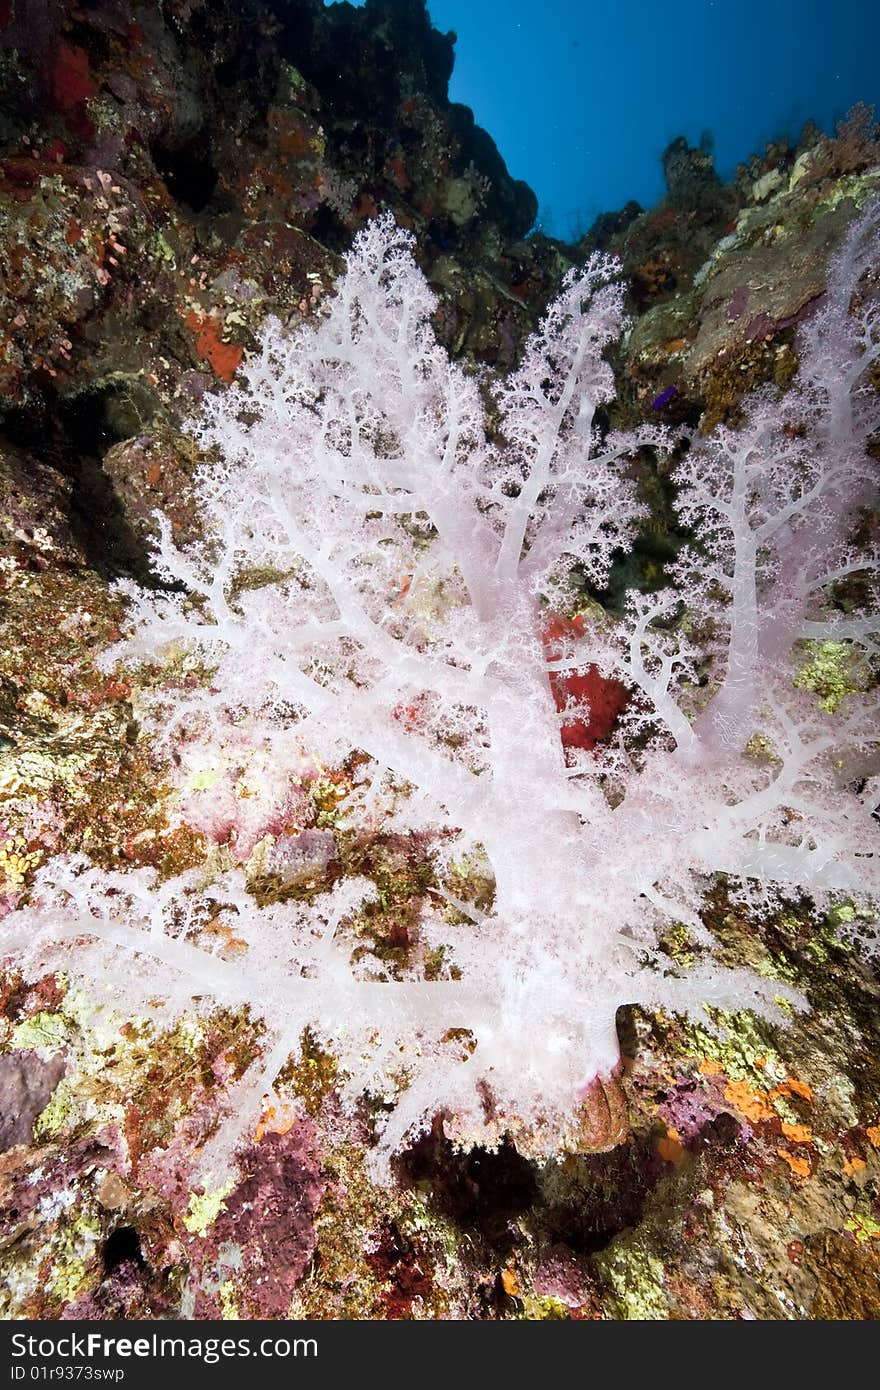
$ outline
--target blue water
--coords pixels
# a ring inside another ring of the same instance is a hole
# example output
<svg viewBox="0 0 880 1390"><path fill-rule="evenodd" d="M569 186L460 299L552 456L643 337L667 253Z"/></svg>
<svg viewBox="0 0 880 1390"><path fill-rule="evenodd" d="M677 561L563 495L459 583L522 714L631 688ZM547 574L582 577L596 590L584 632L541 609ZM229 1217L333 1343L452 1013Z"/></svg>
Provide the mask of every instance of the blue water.
<svg viewBox="0 0 880 1390"><path fill-rule="evenodd" d="M650 206L663 192L659 156L670 139L682 133L695 145L706 132L713 138L716 164L723 177L730 177L737 163L782 134L795 139L808 116L828 131L856 101L880 104L880 4L873 0L624 0L428 0L435 27L459 35L449 96L472 107L478 122L493 136L513 175L526 180L539 196L539 224L556 235L574 236L600 211L617 209L631 198Z"/></svg>

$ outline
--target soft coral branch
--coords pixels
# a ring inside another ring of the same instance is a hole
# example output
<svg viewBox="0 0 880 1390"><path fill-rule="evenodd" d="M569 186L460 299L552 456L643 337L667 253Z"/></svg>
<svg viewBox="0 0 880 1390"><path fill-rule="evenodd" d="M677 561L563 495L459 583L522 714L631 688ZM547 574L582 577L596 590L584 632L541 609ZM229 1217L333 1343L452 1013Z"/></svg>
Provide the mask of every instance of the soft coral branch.
<svg viewBox="0 0 880 1390"><path fill-rule="evenodd" d="M173 1012L196 998L248 1009L266 1023L265 1055L230 1096L230 1118L206 1152L209 1167L231 1153L305 1028L337 1056L346 1102L367 1093L397 1102L382 1143L385 1157L440 1111L458 1141L496 1143L505 1132L539 1156L583 1141L583 1105L591 1086L608 1084L619 1062L614 1014L626 1001L690 1012L712 1027L706 1008L752 1007L780 1019L779 997L801 1006L797 992L715 961L700 906L713 874L723 871L750 902L774 903L783 893L879 892L869 802L838 769L866 764L875 740L867 701L854 700L836 721L794 685L793 641L816 624L850 644L870 641L870 616L819 617L831 587L870 565L848 535L870 476L868 371L878 346L867 255L879 214L870 209L833 263L827 306L803 338L803 376L786 397L763 395L747 409L743 427L695 441L675 472L680 518L695 534L660 593L632 594L619 624L587 614L548 635L548 613L573 567L603 585L616 548L630 544L643 511L618 459L646 443L667 447L661 432L601 438L595 412L614 390L604 350L622 327L621 294L603 257L569 275L511 379L496 390L500 444L489 445L479 383L447 358L430 328L434 300L411 255L411 239L384 217L358 233L334 301L291 337L273 322L233 387L209 400L196 433L213 458L196 480L204 538L182 549L161 524L156 568L171 587L150 594L128 585L132 634L104 660L174 664L141 698L145 723L185 776L204 758L273 768L258 814L239 818L241 860L262 837L284 843L307 757L350 770L349 811L362 829L381 825L433 846L433 889L416 905L418 947L395 974L358 937L357 922L374 889L344 878L309 905L289 898L258 908L239 869L207 880L107 874L81 864L49 866L36 881L33 907L8 914L4 940L34 970L49 963L118 991L120 1005L163 995ZM675 970L657 943L671 922L685 923L703 953L690 970ZM229 781L207 779L197 811L202 828L228 821ZM589 739L597 681L617 683L616 725ZM483 897L461 887L469 858L483 864ZM425 949L438 952L440 979L422 978ZM178 815L195 817L192 788L178 791Z"/></svg>

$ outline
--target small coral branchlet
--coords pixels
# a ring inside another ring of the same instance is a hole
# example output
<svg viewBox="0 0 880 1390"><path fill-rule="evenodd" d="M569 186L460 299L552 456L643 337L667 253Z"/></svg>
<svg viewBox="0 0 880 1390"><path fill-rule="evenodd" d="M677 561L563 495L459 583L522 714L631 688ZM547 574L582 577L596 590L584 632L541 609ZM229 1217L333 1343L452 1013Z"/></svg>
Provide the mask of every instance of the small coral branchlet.
<svg viewBox="0 0 880 1390"><path fill-rule="evenodd" d="M698 540L679 556L664 591L631 595L625 619L549 620L571 609L571 573L603 587L615 552L630 546L642 514L624 463L638 445L669 446L661 430L603 438L596 414L615 386L603 352L623 327L618 265L600 255L569 275L513 375L497 389L491 443L478 381L449 360L430 327L435 301L412 256L412 239L384 216L358 233L333 299L291 335L274 321L232 387L210 399L196 433L211 458L196 481L204 539L180 549L163 517L155 566L169 587L158 594L127 585L132 634L105 657L108 667L171 660L191 673L144 694L144 724L189 780L181 805L205 831L233 815L243 779L251 799L241 858L270 823L290 874L328 864L331 811L315 843L294 854L288 828L309 792L309 769L355 768L343 810L349 824L398 832L433 847L433 887L421 903L417 948L393 971L356 930L378 890L368 879L344 878L310 903L284 899L259 907L240 868L159 880L146 870L108 874L79 861L55 861L40 870L30 906L7 916L2 941L30 967L59 968L134 1009L160 997L166 1019L194 1004L246 1007L266 1023L266 1051L229 1095L229 1116L202 1154L203 1169L217 1174L260 1117L265 1095L308 1033L338 1058L340 1090L352 1106L366 1094L394 1104L377 1144L376 1169L438 1113L458 1143L496 1143L506 1133L538 1157L581 1142L612 1143L615 1133L583 1134L619 1062L615 1012L631 1001L701 1017L744 1007L780 1021L803 1000L786 985L719 964L699 909L715 874L756 911L801 894L825 911L836 896L876 897L879 877L866 758L878 735L868 694L848 694L834 715L796 681L805 641L842 643L870 665L878 626L868 610L836 605L834 589L856 574L864 596L875 559L852 546L853 522L873 483L866 442L875 422L880 323L876 261L880 207L874 203L855 223L831 267L826 304L800 334L800 377L790 392L754 398L742 426L696 440L674 471L679 516ZM613 737L602 744L560 732L583 722L604 678L625 694ZM690 964L676 965L657 943L686 926ZM469 891L465 865L478 865L484 892Z"/></svg>

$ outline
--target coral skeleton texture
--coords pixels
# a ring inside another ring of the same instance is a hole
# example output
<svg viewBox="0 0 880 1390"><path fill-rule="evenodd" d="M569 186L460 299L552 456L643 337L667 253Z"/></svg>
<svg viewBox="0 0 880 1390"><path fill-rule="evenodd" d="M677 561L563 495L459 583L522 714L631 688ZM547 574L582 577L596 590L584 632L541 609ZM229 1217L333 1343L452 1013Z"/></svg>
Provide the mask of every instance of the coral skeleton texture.
<svg viewBox="0 0 880 1390"><path fill-rule="evenodd" d="M41 869L28 905L4 919L0 944L28 969L62 969L100 1000L167 1021L192 1007L246 1007L265 1023L265 1051L228 1093L228 1113L200 1155L205 1176L221 1176L306 1031L336 1056L344 1099L385 1101L374 1171L439 1114L458 1143L497 1143L505 1133L537 1157L588 1142L591 1097L619 1068L615 1013L625 1003L682 1012L718 1028L725 1010L752 1009L781 1022L805 1001L778 980L721 964L700 909L717 874L754 914L806 896L823 915L833 902L876 899L876 707L870 694L878 628L867 605L877 561L857 527L872 496L880 335L879 204L859 216L831 264L826 299L799 334L800 373L789 392L754 396L740 425L682 442L653 427L627 435L603 432L601 408L615 393L605 350L625 328L616 263L598 255L568 276L514 373L483 403L491 388L449 360L430 327L435 300L412 255L412 239L386 215L361 230L323 316L289 333L274 321L230 388L209 399L196 434L209 459L195 482L204 537L181 549L163 516L155 563L163 588L120 587L130 600L130 635L104 657L107 667L152 668L141 698L141 724L186 784L178 814L228 851L166 882L147 869L112 872L67 857ZM258 903L245 862L262 839L272 866L328 868L333 834L294 829L308 777L347 768L341 812L348 827L392 833L432 865L405 966L379 958L360 925L378 889L367 877L339 876L328 892ZM637 451L651 447L668 460L680 519L691 535L658 592L632 592L620 621L583 602L577 622L550 622L607 582L614 554L630 547L643 513L630 475ZM596 672L628 692L613 732L593 748L561 732L590 718L580 694L558 711L558 691L597 689ZM833 713L801 676L810 643L835 644L853 678ZM673 926L688 931L691 964L678 966L658 943ZM249 795L235 794L231 768L245 767Z"/></svg>

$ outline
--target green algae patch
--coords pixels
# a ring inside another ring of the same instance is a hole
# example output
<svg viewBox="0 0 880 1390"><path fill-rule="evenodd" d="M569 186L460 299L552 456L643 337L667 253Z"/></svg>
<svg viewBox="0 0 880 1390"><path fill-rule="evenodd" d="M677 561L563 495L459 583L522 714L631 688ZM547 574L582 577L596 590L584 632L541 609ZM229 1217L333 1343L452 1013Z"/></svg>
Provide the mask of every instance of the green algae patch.
<svg viewBox="0 0 880 1390"><path fill-rule="evenodd" d="M70 1043L71 1039L70 1023L62 1014L56 1013L40 1012L25 1020L14 1028L10 1041L13 1050L31 1050L44 1048L56 1051Z"/></svg>
<svg viewBox="0 0 880 1390"><path fill-rule="evenodd" d="M718 1064L727 1078L732 1081L746 1081L760 1088L766 1087L768 1077L781 1078L787 1074L785 1065L767 1038L766 1025L762 1028L753 1014L743 1012L732 1015L720 1015L720 1020L726 1035L722 1038L695 1024L685 1023L682 1028L685 1054L704 1060L710 1060Z"/></svg>
<svg viewBox="0 0 880 1390"><path fill-rule="evenodd" d="M225 1208L225 1200L232 1192L236 1184L236 1179L232 1178L224 1186L202 1194L192 1194L187 1212L183 1219L187 1232L204 1237L208 1228Z"/></svg>
<svg viewBox="0 0 880 1390"><path fill-rule="evenodd" d="M848 644L827 640L807 643L807 660L794 679L794 686L811 692L817 696L820 707L829 714L834 714L847 696L864 692L868 677L864 666Z"/></svg>
<svg viewBox="0 0 880 1390"><path fill-rule="evenodd" d="M845 1229L851 1232L857 1241L864 1242L870 1239L880 1238L880 1222L868 1214L858 1213L847 1219L845 1223Z"/></svg>
<svg viewBox="0 0 880 1390"><path fill-rule="evenodd" d="M637 1239L622 1236L597 1261L598 1268L611 1287L616 1316L624 1320L669 1320L669 1306L664 1290L665 1272L663 1263Z"/></svg>
<svg viewBox="0 0 880 1390"><path fill-rule="evenodd" d="M75 1216L61 1228L50 1243L51 1268L46 1286L49 1297L60 1306L67 1306L90 1289L95 1280L95 1262L103 1233L101 1224L92 1213L86 1213Z"/></svg>
<svg viewBox="0 0 880 1390"><path fill-rule="evenodd" d="M59 1084L45 1108L34 1121L33 1130L35 1142L40 1143L61 1135L70 1124L73 1117L76 1101L73 1087L66 1077Z"/></svg>

